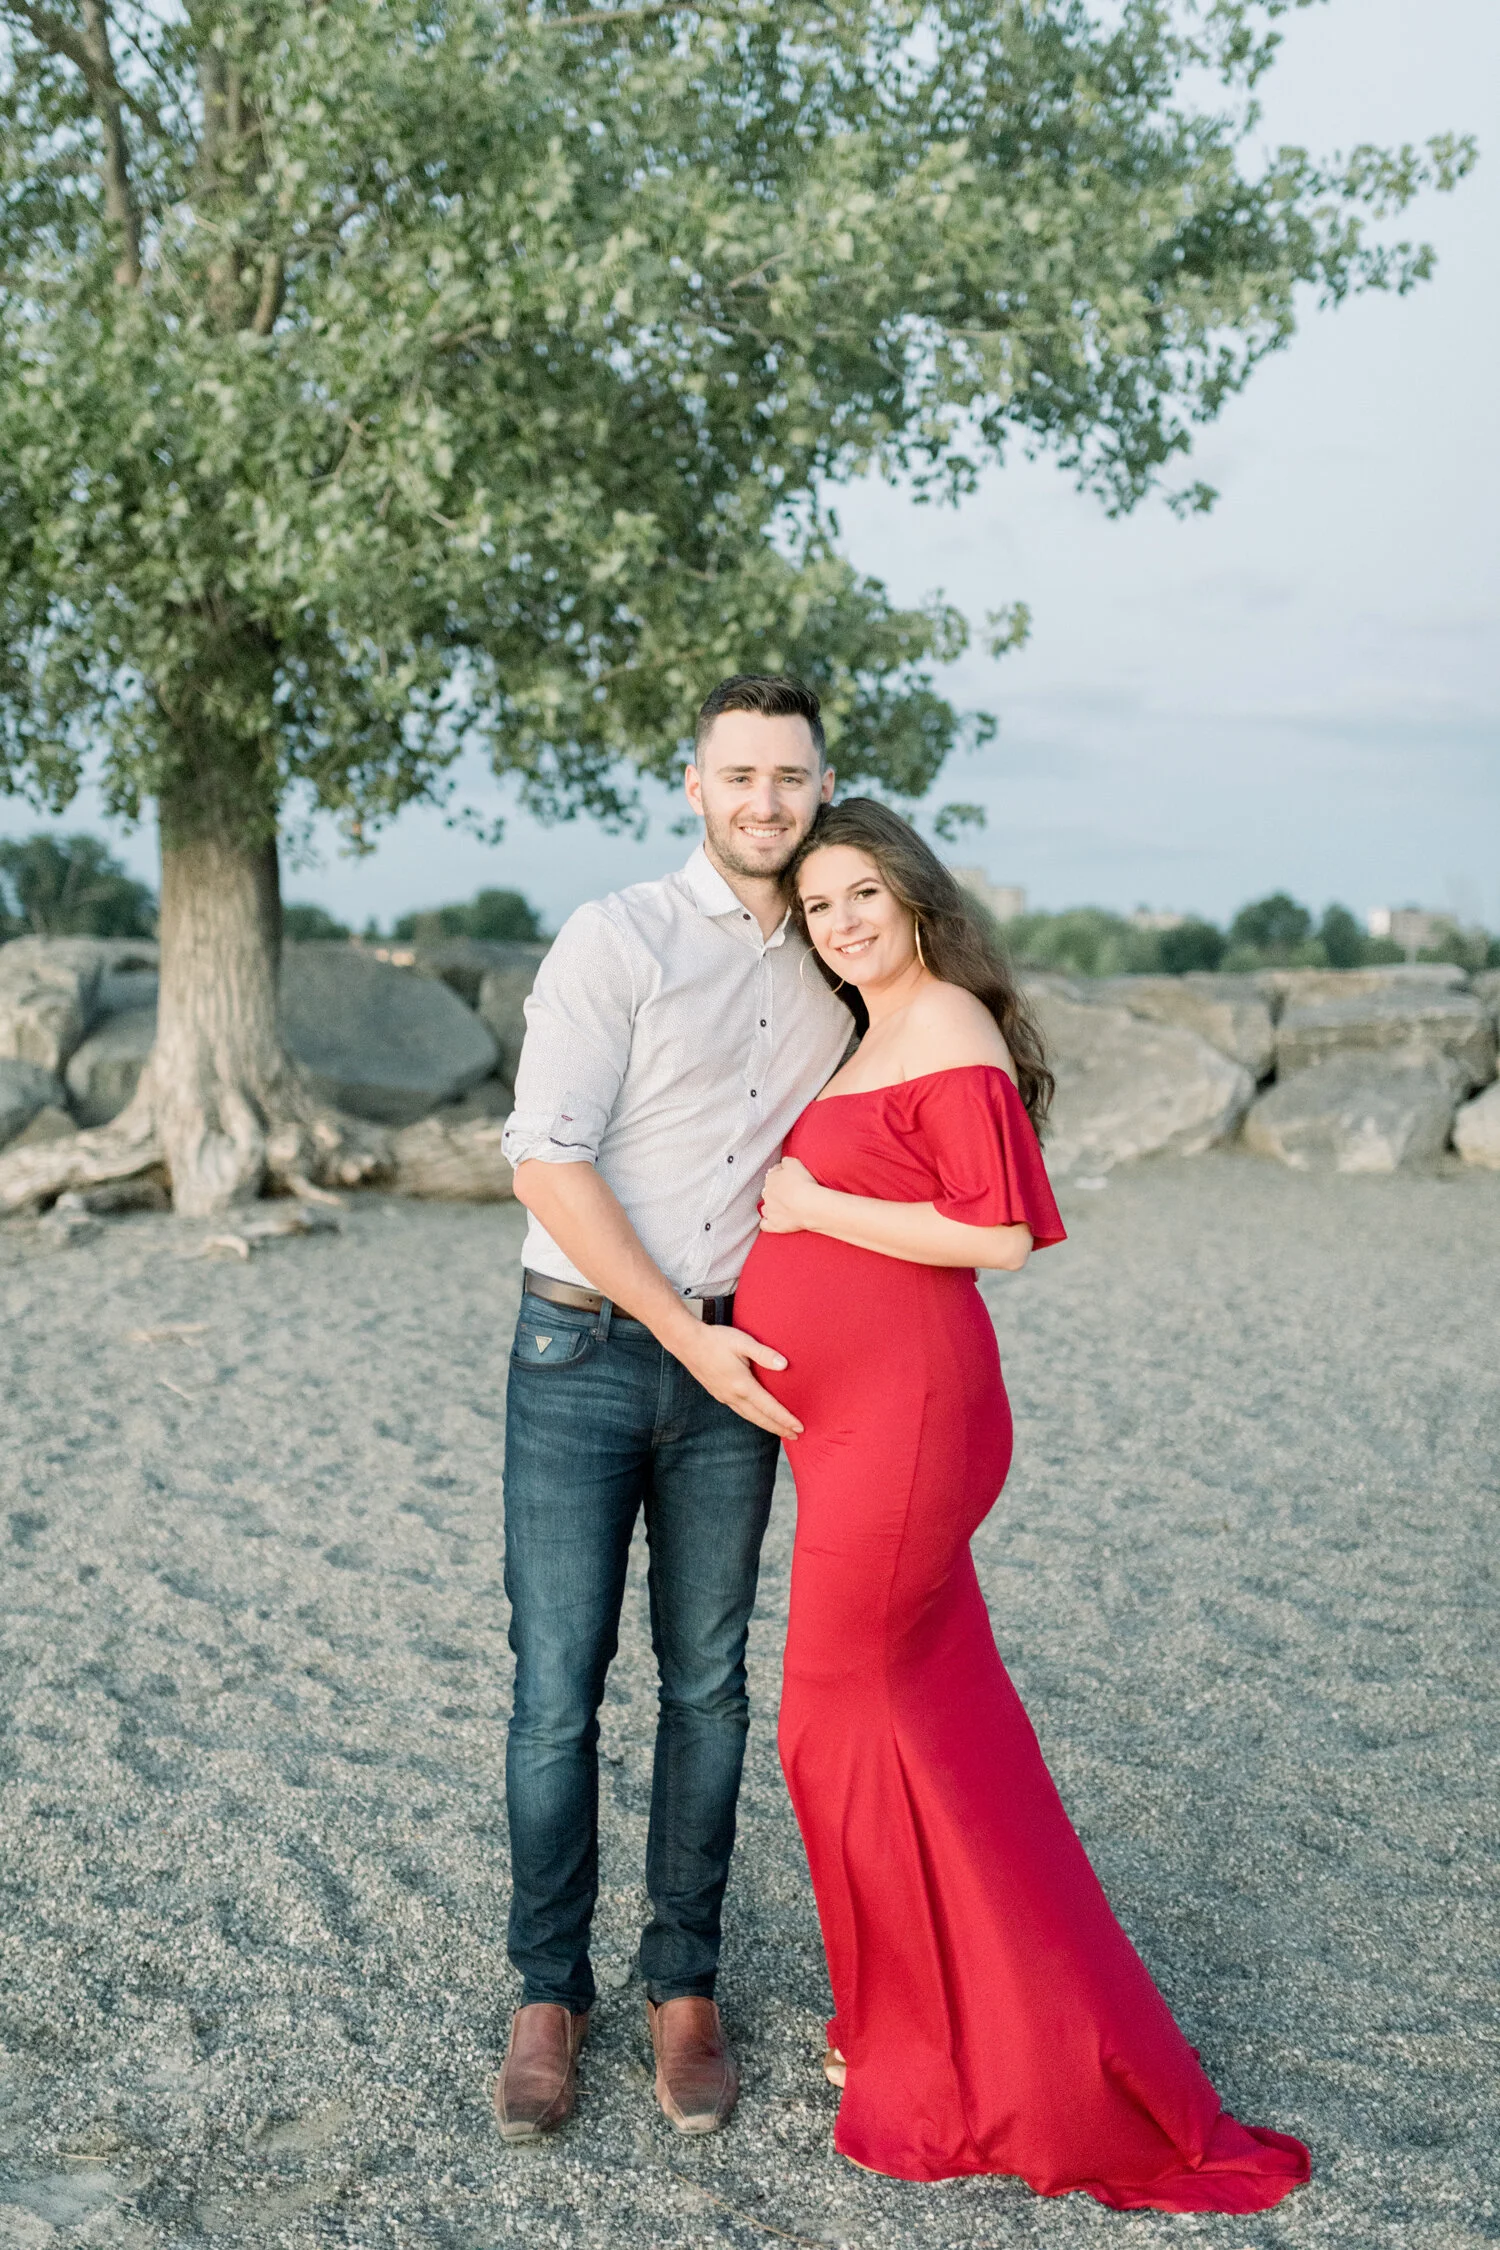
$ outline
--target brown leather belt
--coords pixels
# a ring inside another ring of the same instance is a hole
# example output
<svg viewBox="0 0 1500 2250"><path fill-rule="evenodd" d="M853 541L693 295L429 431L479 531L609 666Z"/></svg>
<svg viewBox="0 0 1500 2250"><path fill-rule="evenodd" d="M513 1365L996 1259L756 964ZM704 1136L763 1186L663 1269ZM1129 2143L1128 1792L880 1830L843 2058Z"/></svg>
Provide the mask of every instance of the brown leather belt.
<svg viewBox="0 0 1500 2250"><path fill-rule="evenodd" d="M523 1289L527 1293L552 1303L593 1313L601 1312L608 1301L602 1293L540 1275L530 1270L523 1270ZM684 1298L685 1307L709 1325L733 1325L735 1294L731 1294L710 1298Z"/></svg>

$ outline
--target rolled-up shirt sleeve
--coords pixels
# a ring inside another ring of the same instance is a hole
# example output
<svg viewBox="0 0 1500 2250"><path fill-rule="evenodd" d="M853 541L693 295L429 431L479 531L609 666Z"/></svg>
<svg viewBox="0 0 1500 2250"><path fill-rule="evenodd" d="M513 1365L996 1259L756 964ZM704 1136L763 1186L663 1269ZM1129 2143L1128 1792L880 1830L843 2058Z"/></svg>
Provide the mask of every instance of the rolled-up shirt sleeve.
<svg viewBox="0 0 1500 2250"><path fill-rule="evenodd" d="M526 1028L515 1086L515 1107L504 1129L503 1152L513 1167L527 1161L594 1162L616 1101L630 1056L635 1006L634 979L624 934L598 904L588 904L568 918L543 961L525 1006Z"/></svg>

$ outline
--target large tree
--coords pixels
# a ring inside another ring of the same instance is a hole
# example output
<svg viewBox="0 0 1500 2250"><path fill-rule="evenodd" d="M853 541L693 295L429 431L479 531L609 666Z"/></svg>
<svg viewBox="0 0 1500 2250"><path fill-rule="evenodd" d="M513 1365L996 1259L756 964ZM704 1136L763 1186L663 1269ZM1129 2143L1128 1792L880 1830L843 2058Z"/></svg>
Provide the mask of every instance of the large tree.
<svg viewBox="0 0 1500 2250"><path fill-rule="evenodd" d="M322 807L356 839L426 792L476 738L539 809L627 815L631 770L668 771L703 687L732 668L794 666L826 689L841 772L916 797L931 784L959 725L929 673L963 644L964 621L944 607L904 612L839 558L828 493L874 465L955 495L1010 444L1050 449L1113 510L1134 506L1267 353L1289 340L1300 285L1327 299L1420 279L1428 254L1371 238L1365 226L1464 169L1464 146L1247 162L1254 92L1290 0L1120 0L1098 14L1078 0L755 0L709 9L499 0L0 0L0 785L64 806L90 759L117 814L157 811L162 851L159 1043L134 1104L113 1128L0 1161L0 1205L164 1159L179 1209L202 1213L287 1178L356 1174L363 1159L305 1090L277 1042L278 829Z"/></svg>

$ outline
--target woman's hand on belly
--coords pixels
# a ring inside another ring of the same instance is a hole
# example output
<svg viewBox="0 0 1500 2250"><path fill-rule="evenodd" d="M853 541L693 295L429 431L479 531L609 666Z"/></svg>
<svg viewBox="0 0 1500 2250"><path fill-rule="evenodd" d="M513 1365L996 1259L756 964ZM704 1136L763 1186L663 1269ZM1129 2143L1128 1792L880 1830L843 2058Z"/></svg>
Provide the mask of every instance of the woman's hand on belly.
<svg viewBox="0 0 1500 2250"><path fill-rule="evenodd" d="M785 1157L767 1174L761 1205L762 1230L774 1234L785 1234L817 1229L818 1208L825 1193L807 1167L794 1157Z"/></svg>
<svg viewBox="0 0 1500 2250"><path fill-rule="evenodd" d="M893 1202L840 1192L821 1185L798 1159L786 1156L767 1176L762 1204L762 1230L775 1235L809 1232L910 1263L943 1267L1017 1270L1025 1264L1032 1247L1031 1229L1023 1224L982 1227L955 1221L937 1211L933 1202Z"/></svg>

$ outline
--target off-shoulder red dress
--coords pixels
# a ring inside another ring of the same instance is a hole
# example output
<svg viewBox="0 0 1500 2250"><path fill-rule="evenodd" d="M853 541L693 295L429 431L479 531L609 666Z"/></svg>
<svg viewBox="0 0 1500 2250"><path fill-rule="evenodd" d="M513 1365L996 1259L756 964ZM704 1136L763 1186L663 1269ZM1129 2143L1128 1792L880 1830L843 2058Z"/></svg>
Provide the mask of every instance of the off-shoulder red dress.
<svg viewBox="0 0 1500 2250"><path fill-rule="evenodd" d="M977 2173L1016 2174L1044 2195L1082 2190L1113 2207L1248 2214L1272 2206L1310 2174L1302 2143L1231 2118L1112 1912L1067 1816L997 1650L968 1546L1006 1477L1013 1438L993 1327L969 1270L918 1266L809 1233L759 1236L738 1291L736 1324L786 1354L786 1371L761 1377L805 1425L790 1451L799 1508L778 1742L808 1855L837 2008L828 2033L849 2064L834 2145L878 2172L924 2181ZM1007 1075L983 1065L814 1102L785 1144L825 1186L887 1201L932 1201L945 1215L976 1225L1027 1223L1039 1248L1065 1239L1031 1124Z"/></svg>

